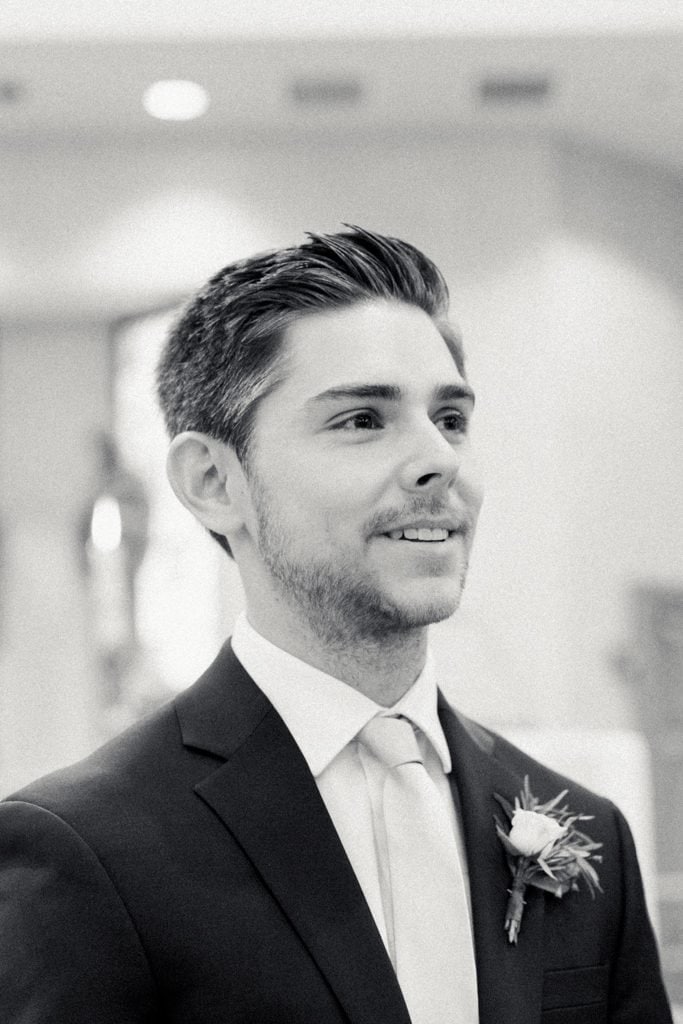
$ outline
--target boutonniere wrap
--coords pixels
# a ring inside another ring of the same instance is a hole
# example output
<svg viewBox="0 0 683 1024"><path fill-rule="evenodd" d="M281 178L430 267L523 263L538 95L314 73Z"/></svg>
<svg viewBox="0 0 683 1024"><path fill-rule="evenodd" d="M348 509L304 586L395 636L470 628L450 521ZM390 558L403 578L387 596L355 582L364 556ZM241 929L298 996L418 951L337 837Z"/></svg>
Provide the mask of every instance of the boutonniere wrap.
<svg viewBox="0 0 683 1024"><path fill-rule="evenodd" d="M553 799L543 804L530 792L529 777L525 777L523 790L513 805L499 794L493 794L509 819L509 832L499 818L495 817L496 831L505 850L512 877L512 885L506 910L505 927L510 943L517 943L525 904L524 895L528 885L550 892L559 898L571 890L578 890L582 880L594 898L596 889L601 891L598 875L592 863L601 861L602 857L594 852L603 845L593 841L576 827L576 822L589 821L592 817L570 811L567 806L559 806L568 791L563 791Z"/></svg>

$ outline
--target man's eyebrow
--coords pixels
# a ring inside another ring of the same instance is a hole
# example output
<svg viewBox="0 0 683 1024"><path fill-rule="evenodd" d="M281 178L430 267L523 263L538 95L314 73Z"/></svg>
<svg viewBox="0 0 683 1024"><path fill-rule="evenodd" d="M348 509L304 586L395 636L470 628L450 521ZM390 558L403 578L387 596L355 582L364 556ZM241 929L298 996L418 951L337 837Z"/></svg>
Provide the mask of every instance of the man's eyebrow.
<svg viewBox="0 0 683 1024"><path fill-rule="evenodd" d="M398 401L402 395L399 387L391 385L375 384L343 384L326 390L315 396L311 401L316 402L339 399L374 399L390 401Z"/></svg>
<svg viewBox="0 0 683 1024"><path fill-rule="evenodd" d="M475 398L475 394L472 388L468 385L464 383L458 384L451 384L438 387L435 392L435 400L443 402L448 401L467 400L474 404Z"/></svg>
<svg viewBox="0 0 683 1024"><path fill-rule="evenodd" d="M340 400L371 399L389 401L399 401L402 395L400 387L386 384L344 384L326 390L313 397L310 401L315 403L333 400ZM465 383L441 385L434 390L434 399L440 402L466 399L474 403L474 391Z"/></svg>

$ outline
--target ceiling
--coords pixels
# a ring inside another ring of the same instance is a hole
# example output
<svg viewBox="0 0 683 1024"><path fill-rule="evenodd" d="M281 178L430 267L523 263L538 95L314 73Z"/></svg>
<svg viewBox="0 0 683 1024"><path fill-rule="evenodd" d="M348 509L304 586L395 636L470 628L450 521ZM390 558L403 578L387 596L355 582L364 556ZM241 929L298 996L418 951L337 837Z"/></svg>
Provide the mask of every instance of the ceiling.
<svg viewBox="0 0 683 1024"><path fill-rule="evenodd" d="M157 1L141 5L125 0L110 0L107 4L42 0L41 4L5 0L0 38L0 141L35 144L50 140L226 140L300 133L455 132L472 129L524 132L591 142L660 164L678 173L683 169L683 3L613 3L501 3L457 4L428 0L420 5L379 3L371 8L346 0L342 24L338 2L254 0L245 21L245 6L205 1L191 5ZM142 91L155 79L170 77L198 80L211 94L211 107L201 119L180 125L154 121L141 108Z"/></svg>
<svg viewBox="0 0 683 1024"><path fill-rule="evenodd" d="M409 35L607 33L666 31L683 28L683 6L679 0L567 0L376 0L372 4L364 0L255 0L232 4L218 0L145 0L145 4L135 0L3 0L0 38L8 40L181 38L342 37Z"/></svg>

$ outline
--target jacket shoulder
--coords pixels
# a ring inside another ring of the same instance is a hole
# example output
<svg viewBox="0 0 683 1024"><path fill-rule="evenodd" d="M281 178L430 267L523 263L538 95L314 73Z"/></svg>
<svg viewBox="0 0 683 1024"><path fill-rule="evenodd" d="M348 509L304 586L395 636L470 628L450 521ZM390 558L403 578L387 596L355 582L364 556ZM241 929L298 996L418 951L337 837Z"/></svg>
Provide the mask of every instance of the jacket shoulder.
<svg viewBox="0 0 683 1024"><path fill-rule="evenodd" d="M40 778L5 798L6 802L33 804L51 812L79 829L84 826L88 835L103 832L108 826L131 822L134 818L148 822L169 818L172 805L182 806L194 794L194 786L226 758L271 707L241 667L227 642L201 677L175 697L76 763Z"/></svg>
<svg viewBox="0 0 683 1024"><path fill-rule="evenodd" d="M529 778L531 791L542 803L556 796L565 789L568 793L567 802L582 812L613 816L620 813L611 800L579 783L574 779L538 760L499 733L459 713L455 712L465 730L477 745L507 771L522 780Z"/></svg>
<svg viewBox="0 0 683 1024"><path fill-rule="evenodd" d="M99 747L81 760L35 780L5 798L4 802L17 802L34 803L58 813L73 806L91 799L101 802L112 789L140 788L145 779L163 773L171 751L180 748L180 735L172 701L126 729L120 734Z"/></svg>

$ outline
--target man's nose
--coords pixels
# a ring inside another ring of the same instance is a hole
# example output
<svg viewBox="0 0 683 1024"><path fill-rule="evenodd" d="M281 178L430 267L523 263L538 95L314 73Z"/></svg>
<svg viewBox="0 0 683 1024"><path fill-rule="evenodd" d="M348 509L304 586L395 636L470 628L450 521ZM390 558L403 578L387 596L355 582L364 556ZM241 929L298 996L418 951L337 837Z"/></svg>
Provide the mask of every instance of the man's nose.
<svg viewBox="0 0 683 1024"><path fill-rule="evenodd" d="M416 437L406 459L401 466L400 483L405 490L424 493L451 486L457 478L462 460L462 451L446 438L436 425L430 423L430 428L424 430Z"/></svg>

